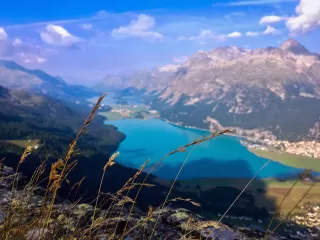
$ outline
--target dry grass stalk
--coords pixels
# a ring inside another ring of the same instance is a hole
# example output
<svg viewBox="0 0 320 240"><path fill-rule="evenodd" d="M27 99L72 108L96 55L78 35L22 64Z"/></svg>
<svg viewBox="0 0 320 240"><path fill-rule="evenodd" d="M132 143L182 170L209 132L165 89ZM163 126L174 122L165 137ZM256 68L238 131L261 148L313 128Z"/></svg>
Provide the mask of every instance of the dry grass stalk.
<svg viewBox="0 0 320 240"><path fill-rule="evenodd" d="M267 229L265 233L264 238L266 237L269 230L275 218L275 216L279 214L280 212L281 207L285 200L289 195L292 191L292 190L296 185L299 181L299 179L297 179L294 183L289 189L284 197L278 206L269 223Z"/></svg>
<svg viewBox="0 0 320 240"><path fill-rule="evenodd" d="M146 219L147 217L147 219L151 219L151 218L153 214L153 207L151 206L149 206L149 210L148 211Z"/></svg>
<svg viewBox="0 0 320 240"><path fill-rule="evenodd" d="M118 193L115 194L115 199L117 199L121 196L122 196L124 192L126 192L126 196L124 197L128 197L130 190L132 190L135 186L139 186L134 183L137 178L138 178L149 162L149 160L148 160L143 163L143 164L135 174L133 177L129 178L122 188L116 192ZM125 204L125 202L123 202L121 206L121 208L119 216L121 216L122 215ZM118 225L120 221L117 221L114 231L114 234L116 234L116 231L118 227ZM115 204L115 201L112 201L111 205L111 209ZM154 186L152 185L146 185L144 186L150 187ZM132 201L133 205L135 203L133 199Z"/></svg>
<svg viewBox="0 0 320 240"><path fill-rule="evenodd" d="M264 237L264 239L268 239L268 237L272 235L278 228L279 227L284 223L284 221L288 219L292 213L299 205L305 198L317 183L318 182L314 182L304 194L300 199L294 206L286 215L276 226L269 234Z"/></svg>
<svg viewBox="0 0 320 240"><path fill-rule="evenodd" d="M14 225L16 225L16 224L15 220L17 215L22 214L23 210L25 212L23 206L22 208L22 203L26 203L25 202L19 199L18 200L14 193L14 195L12 195L16 198L12 201L8 209L7 216L4 222L3 226L1 230L3 232L2 236L6 238L8 238L16 228ZM27 157L31 154L32 150L32 146L27 146L29 147L26 147L20 158L19 162L14 175L10 177L15 177L12 184L12 192L15 193L15 190L17 183L18 185L19 177L18 171L22 163L24 163ZM1 161L1 162L5 159L2 159Z"/></svg>
<svg viewBox="0 0 320 240"><path fill-rule="evenodd" d="M219 220L218 223L222 223L221 222L226 215L236 202L246 190L249 186L251 183L262 170L269 164L271 160L268 160L255 174L246 185L239 194L229 207L222 216ZM207 240L208 240L208 239L211 235L213 233L214 229L212 229L208 235L206 239Z"/></svg>
<svg viewBox="0 0 320 240"><path fill-rule="evenodd" d="M221 132L216 132L210 135L209 137L194 141L193 143L188 144L183 147L178 149L178 153L179 152L185 152L187 147L193 146L193 147L190 152L185 159L178 172L174 180L166 197L164 201L164 203L162 209L164 208L167 201L179 176L192 153L196 148L198 144L199 144L210 139L212 139L216 137L224 134L230 132L230 130L226 130ZM151 239L153 235L160 217L160 215L159 215L154 225L150 238ZM170 155L175 154L177 151L174 151L170 153Z"/></svg>
<svg viewBox="0 0 320 240"><path fill-rule="evenodd" d="M44 173L45 167L45 161L35 170L29 182L24 189L26 197L19 199L14 199L9 209L13 209L15 212L9 212L8 216L5 220L3 227L1 231L3 239L12 238L12 237L25 234L31 227L41 229L39 222L41 221L44 208L42 208L37 218L26 225L17 225L17 227L13 226L16 222L26 218L28 214L27 205L31 195L27 193L37 186L41 175ZM52 210L57 191L61 186L62 182L66 180L68 175L76 165L76 161L69 164L71 158L77 151L75 148L77 142L81 136L85 134L88 126L93 119L95 113L99 107L104 96L101 96L96 105L84 123L81 129L69 146L68 151L64 159L60 159L51 166L51 170L49 176L49 182L43 202L44 207L49 193L53 193L51 199L50 205L42 230L45 229L48 224ZM20 165L24 163L26 159L32 152L32 147L28 146L24 151L18 163L15 176L18 176L18 172ZM16 181L15 179L12 185L14 190ZM43 232L41 232L40 239L44 237ZM109 164L112 165L112 158ZM78 184L79 187L83 179Z"/></svg>
<svg viewBox="0 0 320 240"><path fill-rule="evenodd" d="M113 154L112 155L109 159L107 163L104 165L103 172L105 173L107 168L112 166L116 163L113 161L117 158L116 157L121 153L117 152Z"/></svg>
<svg viewBox="0 0 320 240"><path fill-rule="evenodd" d="M183 152L187 150L186 149L190 147L212 139L218 136L232 132L232 131L228 129L222 131L213 133L208 136L198 140L196 140L191 143L187 144L184 146L180 147L175 150L174 150L167 154L155 163L151 168L144 179L142 183L145 183L148 178L155 168L164 160L168 157L179 152ZM134 208L135 204L133 204L130 209L128 217L124 228L124 232L125 232L132 213ZM141 185L137 192L136 196L135 197L134 202L137 202L138 197L142 189L143 185Z"/></svg>
<svg viewBox="0 0 320 240"><path fill-rule="evenodd" d="M22 163L24 163L27 157L31 154L32 150L32 147L31 146L27 146L24 151L18 163L18 165L16 169L16 178L13 183L12 189L13 191L15 187L15 183L16 185L18 181L18 172Z"/></svg>
<svg viewBox="0 0 320 240"><path fill-rule="evenodd" d="M101 103L105 96L105 94L100 97L99 98L96 104L85 121L82 127L78 132L73 140L69 146L68 152L63 160L61 158L55 166L51 168L52 173L50 173L50 175L53 179L49 188L52 193L51 201L47 214L43 229L46 229L49 223L48 221L51 215L52 211L53 205L55 201L57 194L59 188L62 183L63 179L67 176L66 172L70 166L68 165L73 153L75 150L76 145L80 137L86 133L87 129L87 128L92 121L94 117L95 114L99 108ZM61 169L60 173L58 173L57 169Z"/></svg>
<svg viewBox="0 0 320 240"><path fill-rule="evenodd" d="M193 205L197 207L199 207L202 205L199 203L195 202L191 199L189 198L185 199L185 198L178 197L173 199L167 201L167 202L171 202L182 201L190 203Z"/></svg>
<svg viewBox="0 0 320 240"><path fill-rule="evenodd" d="M187 234L188 236L187 232L190 224L192 220L192 216L189 216L186 226L185 232L182 238L182 239L187 238ZM201 239L201 236L200 237Z"/></svg>
<svg viewBox="0 0 320 240"><path fill-rule="evenodd" d="M178 178L179 177L181 172L185 165L192 153L196 148L197 145L194 145L192 149L185 159L178 172L174 180L166 197L164 201L164 203L161 210L163 210L168 199ZM159 214L154 225L151 235L150 234L150 239L151 239L153 235L155 230L160 217L160 214Z"/></svg>
<svg viewBox="0 0 320 240"><path fill-rule="evenodd" d="M123 238L134 230L145 225L155 214L159 210L150 238L151 239L155 230L162 211L168 202L185 201L199 208L200 204L193 201L189 198L184 199L179 197L171 199L169 197L179 176L183 169L191 154L197 145L216 137L231 132L229 129L223 131L214 133L209 136L193 142L170 152L153 165L141 184L136 182L138 178L142 173L149 161L146 161L136 173L114 194L102 193L101 190L107 169L115 164L115 160L119 153L113 154L106 163L103 168L103 172L100 183L97 196L93 201L95 204L93 213L90 224L90 221L86 227L80 226L80 219L76 224L75 229L81 232L82 236L67 231L62 239L96 239L98 235L91 236L97 231L98 232L102 227L107 226L108 220L107 216L112 217L112 209L120 205L121 207L119 218L121 218L125 204L127 203L131 204L130 212L126 220L124 229L121 238ZM3 227L2 235L3 239L15 238L25 235L28 230L37 228L41 229L40 239L45 239L45 230L49 225L51 215L53 211L57 215L57 209L53 209L53 205L59 189L64 181L69 182L67 178L69 174L77 164L77 161L70 162L74 155L78 153L76 146L80 137L86 134L88 125L90 124L94 117L95 112L97 111L104 96L101 96L97 103L84 123L82 127L70 144L67 152L64 158L58 160L51 165L51 170L49 176L49 181L45 196L41 210L36 219L25 225L18 225L18 220L27 218L28 214L26 205L29 199L14 199L10 207L11 211ZM153 170L166 158L179 152L186 152L190 146L194 146L185 160L179 170L163 203L155 210L150 206L148 211L146 217L139 222L134 226L127 230L128 223L134 207L142 187L153 187L153 185L145 182ZM36 170L24 190L28 190L33 188L38 184L40 177L44 171L46 163L42 163ZM224 217L260 171L269 163L267 162L255 175L244 188L220 219L219 224ZM80 203L81 199L80 197L67 211L58 209L60 214L58 219L62 222L64 218L62 214L67 217L71 210ZM98 215L98 204L103 206L105 202L111 200L111 204L105 214ZM16 173L21 165L31 153L32 148L26 148L19 161ZM185 232L181 239L186 238L192 231L187 232L192 219L191 215L188 220ZM311 190L315 184L313 184L292 210L287 214L286 219L299 204L302 200ZM129 197L129 192L138 186L138 191L134 199ZM78 191L85 177L84 176L81 180L73 185L70 191L74 190L77 186ZM117 221L116 226L112 235L107 239L115 239L118 225L120 221ZM293 188L299 180L297 180L289 190L279 206L280 207ZM42 210L45 209L47 200L50 200L50 204L45 217ZM271 235L281 224L280 222L272 231L267 237ZM56 231L57 224L53 224L53 230ZM54 232L54 238L59 236ZM273 218L269 225L268 230L271 226ZM42 220L45 224L40 224ZM139 234L139 230L134 238ZM0 162L0 170L1 166L2 159ZM107 218L106 222L103 218Z"/></svg>
<svg viewBox="0 0 320 240"><path fill-rule="evenodd" d="M70 191L73 191L77 186L77 190L76 193L77 193L82 183L85 179L87 177L83 177L82 179L77 182L71 187Z"/></svg>
<svg viewBox="0 0 320 240"><path fill-rule="evenodd" d="M119 152L117 152L113 154L112 155L104 166L103 168L103 172L100 183L96 200L93 214L92 219L92 223L90 227L89 233L89 237L91 237L92 231L92 229L94 225L95 217L99 200L101 190L103 182L107 168L112 166L116 163L114 161L119 154Z"/></svg>

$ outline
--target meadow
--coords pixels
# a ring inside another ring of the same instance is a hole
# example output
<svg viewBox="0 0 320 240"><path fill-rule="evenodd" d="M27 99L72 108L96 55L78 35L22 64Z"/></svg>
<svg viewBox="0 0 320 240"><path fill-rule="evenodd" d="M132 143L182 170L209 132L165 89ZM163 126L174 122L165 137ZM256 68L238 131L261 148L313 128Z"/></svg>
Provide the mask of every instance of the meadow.
<svg viewBox="0 0 320 240"><path fill-rule="evenodd" d="M277 152L252 148L249 148L250 151L258 156L278 162L279 162L286 165L298 168L305 168L312 169L315 171L320 172L320 159L313 158L305 156L291 154L284 152Z"/></svg>

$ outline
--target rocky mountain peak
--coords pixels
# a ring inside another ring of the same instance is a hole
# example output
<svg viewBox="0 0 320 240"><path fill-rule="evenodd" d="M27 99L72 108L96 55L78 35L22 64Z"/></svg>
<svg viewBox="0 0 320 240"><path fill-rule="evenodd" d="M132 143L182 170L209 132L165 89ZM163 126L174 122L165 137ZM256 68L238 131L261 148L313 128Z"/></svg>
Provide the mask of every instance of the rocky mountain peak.
<svg viewBox="0 0 320 240"><path fill-rule="evenodd" d="M310 53L304 46L294 39L289 39L287 40L281 44L280 49L287 51L293 52L293 53L301 55L309 55Z"/></svg>

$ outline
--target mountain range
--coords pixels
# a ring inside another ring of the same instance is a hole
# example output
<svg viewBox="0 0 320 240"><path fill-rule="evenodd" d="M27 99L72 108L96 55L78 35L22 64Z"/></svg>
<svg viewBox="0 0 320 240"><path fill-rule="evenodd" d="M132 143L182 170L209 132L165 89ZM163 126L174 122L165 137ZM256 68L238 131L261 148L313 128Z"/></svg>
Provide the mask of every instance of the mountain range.
<svg viewBox="0 0 320 240"><path fill-rule="evenodd" d="M60 77L53 76L41 70L37 69L33 70L27 69L13 61L0 60L0 85L7 88L12 89L17 89L35 93L39 93L53 97L57 99L70 100L74 101L78 101L84 98L88 98L92 97L97 96L97 92L92 89L83 86L77 85L68 84Z"/></svg>
<svg viewBox="0 0 320 240"><path fill-rule="evenodd" d="M309 51L302 45L294 39L289 39L278 47L270 47L258 49L246 49L233 46L221 47L208 51L199 51L185 60L182 64L164 66L148 72L139 72L127 77L113 77L114 81L120 79L117 83L118 88L126 89L121 94L135 93L145 100L151 107L159 111L162 117L170 121L184 125L208 129L232 128L239 134L260 138L281 139L296 141L303 139L320 140L320 55ZM109 76L99 84L99 89L108 88L110 83Z"/></svg>
<svg viewBox="0 0 320 240"><path fill-rule="evenodd" d="M19 96L25 95L21 103L37 99L41 102L46 95L50 99L59 99L61 104L80 110L84 109L88 110L88 104L86 100L96 96L103 91L115 91L120 96L136 95L152 108L159 111L161 118L186 126L215 130L225 128L231 128L238 134L261 139L276 139L293 141L306 140L320 140L320 55L310 51L294 39L289 39L277 47L271 47L256 49L247 49L234 46L219 47L209 51L199 51L189 57L181 64L164 66L148 71L140 71L130 75L108 75L92 89L87 87L68 84L62 78L50 75L41 70L33 70L27 69L12 61L0 60L0 85L11 90L11 99L15 99ZM4 89L1 94L6 94ZM26 97L26 91L30 96Z"/></svg>

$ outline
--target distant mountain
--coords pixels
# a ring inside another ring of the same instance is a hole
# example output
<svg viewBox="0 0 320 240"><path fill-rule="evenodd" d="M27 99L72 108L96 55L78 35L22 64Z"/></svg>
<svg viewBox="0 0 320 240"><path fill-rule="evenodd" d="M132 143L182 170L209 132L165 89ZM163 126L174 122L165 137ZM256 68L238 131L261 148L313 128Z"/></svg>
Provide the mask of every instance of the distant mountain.
<svg viewBox="0 0 320 240"><path fill-rule="evenodd" d="M128 79L124 76L120 75L106 75L101 82L93 86L94 89L98 91L105 91L107 92L114 91L112 92L117 91L124 88L127 84Z"/></svg>
<svg viewBox="0 0 320 240"><path fill-rule="evenodd" d="M302 45L300 43L293 39L289 39L283 43L279 48L285 51L289 51L295 54L302 55L312 55L312 53L310 53L308 49L307 49Z"/></svg>
<svg viewBox="0 0 320 240"><path fill-rule="evenodd" d="M158 110L163 118L186 125L204 128L215 128L229 127L237 129L238 133L261 137L288 139L294 141L302 138L307 139L319 139L319 134L315 134L320 124L320 58L318 54L312 53L295 40L290 39L282 44L280 48L272 47L251 50L233 46L221 47L208 51L200 51L191 56L183 63L179 65L170 65L159 68L155 71L137 74L128 79L126 87L136 89L152 107Z"/></svg>
<svg viewBox="0 0 320 240"><path fill-rule="evenodd" d="M149 82L155 82L157 83L154 87L158 89L159 87L161 89L166 86L168 80L172 74L171 68L168 70L165 66L165 69L159 68L152 71L139 71L134 73L130 75L106 75L101 82L92 87L98 91L115 92L120 91L129 86L132 86L139 89L146 88ZM153 86L149 86L151 90Z"/></svg>
<svg viewBox="0 0 320 240"><path fill-rule="evenodd" d="M81 86L68 84L60 77L55 77L48 74L43 71L38 69L34 70L27 69L13 61L0 60L0 85L1 85L10 89L15 89L26 90L32 92L40 93L60 99L65 99L74 101L80 99L93 97L98 95L97 91Z"/></svg>

